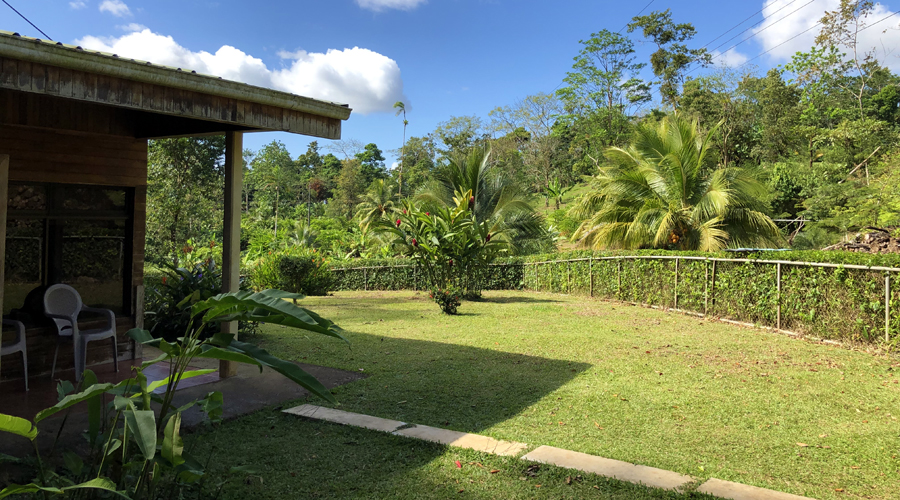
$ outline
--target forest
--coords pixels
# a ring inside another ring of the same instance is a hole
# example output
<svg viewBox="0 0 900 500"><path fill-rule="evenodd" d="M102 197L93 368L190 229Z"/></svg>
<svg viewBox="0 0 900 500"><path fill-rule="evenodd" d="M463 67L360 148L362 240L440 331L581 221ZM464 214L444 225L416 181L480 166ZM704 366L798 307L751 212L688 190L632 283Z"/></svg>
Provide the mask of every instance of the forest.
<svg viewBox="0 0 900 500"><path fill-rule="evenodd" d="M386 167L385 148L353 139L326 144L311 142L306 152L295 157L277 140L256 151L245 150L242 234L243 259L249 267L267 254L315 250L331 260L403 256L381 227L408 201L433 201L449 171L478 155L484 182L530 206L533 226L505 251L511 254L547 252L557 248L714 250L742 246L820 250L863 231L895 232L900 214L900 80L872 48L858 43L861 31L889 28L872 17L873 2L842 0L839 10L823 13L820 33L807 51L795 53L789 63L762 73L750 62L735 68L720 64L719 54L697 46L694 27L668 9L633 18L622 33L603 29L583 39L570 70L554 93L536 93L499 105L485 116L450 116L425 136L406 136L407 112L404 102L395 104L401 147L391 151L398 159L395 169ZM150 148L147 255L154 264L197 261L217 255L221 237L224 139L219 136L152 141ZM647 42L656 49L646 61L637 58L634 44ZM677 176L668 167L678 162Z"/></svg>

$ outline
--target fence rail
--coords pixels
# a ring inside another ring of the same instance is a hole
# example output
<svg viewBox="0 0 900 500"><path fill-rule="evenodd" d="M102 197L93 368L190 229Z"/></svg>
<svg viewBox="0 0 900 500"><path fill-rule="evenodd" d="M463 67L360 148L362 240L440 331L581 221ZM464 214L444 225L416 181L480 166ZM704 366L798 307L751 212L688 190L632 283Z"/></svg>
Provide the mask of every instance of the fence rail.
<svg viewBox="0 0 900 500"><path fill-rule="evenodd" d="M504 278L495 280L483 289L520 289L576 294L681 310L826 338L861 341L896 340L900 322L900 297L895 297L900 287L892 286L895 277L900 275L900 268L816 262L689 256L605 256L493 265L489 275L502 274ZM355 289L420 289L424 284L415 266L401 265L333 269L340 276L344 273L362 273L362 286ZM345 282L343 289L354 289Z"/></svg>

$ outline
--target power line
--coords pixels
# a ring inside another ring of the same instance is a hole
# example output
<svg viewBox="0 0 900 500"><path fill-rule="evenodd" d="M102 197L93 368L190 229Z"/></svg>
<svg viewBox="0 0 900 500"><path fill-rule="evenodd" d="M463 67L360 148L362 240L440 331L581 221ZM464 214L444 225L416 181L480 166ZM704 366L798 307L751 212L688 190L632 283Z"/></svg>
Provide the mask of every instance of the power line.
<svg viewBox="0 0 900 500"><path fill-rule="evenodd" d="M860 32L864 31L869 28L878 24L883 21L900 13L900 11L891 14L863 28L858 32Z"/></svg>
<svg viewBox="0 0 900 500"><path fill-rule="evenodd" d="M52 39L44 32L33 23L26 17L17 10L6 0L2 0L4 4L5 4L21 17L39 32L47 39L52 41Z"/></svg>
<svg viewBox="0 0 900 500"><path fill-rule="evenodd" d="M801 10L815 1L816 0L811 0L777 20L769 24L760 30L738 42L710 59L710 62L720 57L731 50L756 36ZM740 35L765 22L765 19L747 29L712 49L714 51L718 49ZM794 3L797 0L793 0L783 7L773 12L773 15ZM700 66L696 66L685 74L690 74L700 68Z"/></svg>
<svg viewBox="0 0 900 500"><path fill-rule="evenodd" d="M634 17L637 17L641 15L650 5L654 3L655 0L650 0L650 2L645 5ZM627 22L617 33L621 34L622 30L623 30L628 26Z"/></svg>
<svg viewBox="0 0 900 500"><path fill-rule="evenodd" d="M721 34L703 46L702 48L705 48L723 36L727 34L741 25L747 21L751 19L763 11L761 8L760 10L738 23L731 28L725 32ZM746 32L748 30L746 29L740 33ZM793 0L789 3L792 3L797 0Z"/></svg>
<svg viewBox="0 0 900 500"><path fill-rule="evenodd" d="M750 59L739 67L744 67L752 61L764 55L789 42L810 31L820 25L821 20L812 26L779 44L765 51Z"/></svg>

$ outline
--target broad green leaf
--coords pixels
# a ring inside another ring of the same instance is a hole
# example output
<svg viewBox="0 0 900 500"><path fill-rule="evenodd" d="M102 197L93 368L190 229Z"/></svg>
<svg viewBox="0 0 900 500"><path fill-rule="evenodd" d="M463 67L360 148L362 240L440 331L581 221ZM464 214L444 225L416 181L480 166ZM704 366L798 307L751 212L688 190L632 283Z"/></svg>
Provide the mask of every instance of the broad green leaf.
<svg viewBox="0 0 900 500"><path fill-rule="evenodd" d="M222 420L223 406L224 402L222 393L218 391L214 391L207 394L207 396L199 401L200 409L207 414L211 422L218 422Z"/></svg>
<svg viewBox="0 0 900 500"><path fill-rule="evenodd" d="M84 464L82 459L76 454L72 452L67 450L65 451L63 456L66 467L74 476L80 475L83 469Z"/></svg>
<svg viewBox="0 0 900 500"><path fill-rule="evenodd" d="M195 356L199 358L207 358L216 359L239 362L259 366L261 372L262 368L260 362L247 355L237 351L224 349L207 345L203 345L203 351Z"/></svg>
<svg viewBox="0 0 900 500"><path fill-rule="evenodd" d="M37 423L57 413L74 405L87 400L93 397L108 391L115 386L109 383L91 385L82 392L66 396L60 402L53 406L40 411L35 417L34 422Z"/></svg>
<svg viewBox="0 0 900 500"><path fill-rule="evenodd" d="M123 413L126 424L143 455L146 460L151 460L155 457L157 443L156 430L155 414L153 410L135 410L130 408Z"/></svg>
<svg viewBox="0 0 900 500"><path fill-rule="evenodd" d="M216 372L216 369L203 369L199 370L185 371L180 378L175 384L176 388L179 381L198 376ZM149 384L147 388L147 392L151 392L160 387L167 386L171 377L166 377L165 379L156 381Z"/></svg>
<svg viewBox="0 0 900 500"><path fill-rule="evenodd" d="M86 482L62 488L62 492L66 492L79 489L98 489L108 491L126 499L131 498L115 489L115 483L106 478L96 478Z"/></svg>
<svg viewBox="0 0 900 500"><path fill-rule="evenodd" d="M0 491L0 499L13 495L20 495L32 493L43 492L62 494L63 490L58 488L50 487L43 487L34 483L23 485L11 485Z"/></svg>
<svg viewBox="0 0 900 500"><path fill-rule="evenodd" d="M91 447L95 444L97 437L100 433L102 416L102 394L97 394L87 399L88 415L88 437ZM82 382L82 387L90 387L98 384L98 379L94 372L88 369L84 371Z"/></svg>
<svg viewBox="0 0 900 500"><path fill-rule="evenodd" d="M155 339L150 333L149 331L143 329L135 328L130 330L126 333L130 338L137 342L145 345L149 345L154 346L159 343L159 339Z"/></svg>
<svg viewBox="0 0 900 500"><path fill-rule="evenodd" d="M252 357L264 365L270 367L311 392L313 394L332 403L336 403L334 396L318 380L295 364L285 360L273 356L266 351L252 344L236 341L232 341L231 348L236 349Z"/></svg>
<svg viewBox="0 0 900 500"><path fill-rule="evenodd" d="M3 431L11 433L34 440L38 433L37 428L28 420L13 416L4 414L0 414L0 431Z"/></svg>
<svg viewBox="0 0 900 500"><path fill-rule="evenodd" d="M221 347L227 347L231 342L234 339L235 335L231 333L219 332L214 335L210 340L210 343L216 346Z"/></svg>
<svg viewBox="0 0 900 500"><path fill-rule="evenodd" d="M220 294L204 301L193 304L192 315L204 314L203 318L204 322L242 320L246 317L265 318L266 322L297 328L335 337L345 340L340 334L340 329L334 323L319 316L313 312L297 306L285 299L301 299L305 296L276 290L266 290L259 292L244 291Z"/></svg>
<svg viewBox="0 0 900 500"><path fill-rule="evenodd" d="M183 441L180 435L181 413L177 412L167 422L163 432L163 441L161 449L161 455L174 467L176 467L185 461L182 455L184 447Z"/></svg>
<svg viewBox="0 0 900 500"><path fill-rule="evenodd" d="M58 401L60 401L67 395L75 391L74 385L70 381L66 380L63 380L58 383L57 388Z"/></svg>
<svg viewBox="0 0 900 500"><path fill-rule="evenodd" d="M158 357L151 360L143 361L141 367L142 369L160 362L163 361L169 357L168 353L163 353L158 356Z"/></svg>

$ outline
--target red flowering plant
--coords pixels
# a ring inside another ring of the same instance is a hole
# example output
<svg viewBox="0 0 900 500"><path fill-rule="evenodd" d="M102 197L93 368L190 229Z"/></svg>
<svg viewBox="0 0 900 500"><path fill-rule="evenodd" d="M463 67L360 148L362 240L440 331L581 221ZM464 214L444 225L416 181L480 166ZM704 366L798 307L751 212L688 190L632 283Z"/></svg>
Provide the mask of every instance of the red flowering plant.
<svg viewBox="0 0 900 500"><path fill-rule="evenodd" d="M479 296L478 276L497 255L508 251L508 239L503 232L491 227L488 222L478 223L471 209L475 199L470 191L456 193L453 206L420 205L411 201L405 201L395 220L382 226L381 230L393 236L392 246L396 252L412 259L424 272L432 298L441 306L442 312L454 315L462 297Z"/></svg>

